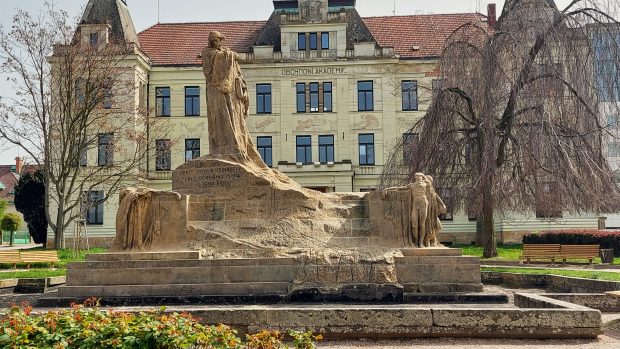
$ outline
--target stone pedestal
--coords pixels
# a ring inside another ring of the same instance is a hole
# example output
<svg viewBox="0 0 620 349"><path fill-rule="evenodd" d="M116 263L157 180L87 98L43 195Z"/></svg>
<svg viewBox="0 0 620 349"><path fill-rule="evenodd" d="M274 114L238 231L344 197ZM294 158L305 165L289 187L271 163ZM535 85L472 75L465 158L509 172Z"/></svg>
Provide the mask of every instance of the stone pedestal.
<svg viewBox="0 0 620 349"><path fill-rule="evenodd" d="M399 284L403 285L405 293L436 293L459 292L478 292L482 291L479 257L463 256L461 249L443 248L428 248L426 249L401 249L403 256L395 258L396 271Z"/></svg>

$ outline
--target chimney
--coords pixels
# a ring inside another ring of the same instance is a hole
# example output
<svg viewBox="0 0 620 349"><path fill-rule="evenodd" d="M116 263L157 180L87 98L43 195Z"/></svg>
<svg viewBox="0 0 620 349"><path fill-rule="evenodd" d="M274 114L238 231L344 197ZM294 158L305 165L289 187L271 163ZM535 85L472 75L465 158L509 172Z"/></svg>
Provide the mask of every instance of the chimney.
<svg viewBox="0 0 620 349"><path fill-rule="evenodd" d="M15 158L16 164L15 171L16 172L14 173L21 174L22 169L24 164L24 159L23 159L18 156L18 157Z"/></svg>
<svg viewBox="0 0 620 349"><path fill-rule="evenodd" d="M497 20L496 8L496 4L494 3L489 3L487 7L487 22L488 26L492 29L495 27Z"/></svg>

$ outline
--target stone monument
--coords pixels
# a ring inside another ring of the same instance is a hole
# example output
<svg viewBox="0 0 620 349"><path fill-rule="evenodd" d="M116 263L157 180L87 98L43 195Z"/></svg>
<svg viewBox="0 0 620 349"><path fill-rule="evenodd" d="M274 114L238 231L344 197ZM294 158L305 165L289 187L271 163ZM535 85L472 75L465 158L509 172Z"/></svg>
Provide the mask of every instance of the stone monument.
<svg viewBox="0 0 620 349"><path fill-rule="evenodd" d="M209 34L210 45L202 53L207 89L209 144L210 154L183 164L173 172L172 191L159 191L143 188L129 188L123 191L117 218L117 235L110 253L89 256L87 263L68 266L67 285L59 290L59 295L77 297L100 296L157 296L211 294L236 294L251 295L276 294L292 297L314 289L318 293L380 288L389 291L368 293L394 296L392 292L460 292L481 290L479 260L473 257L462 257L459 249L441 248L437 240L437 232L442 228L437 216L445 211L445 206L433 188L431 177L418 173L414 182L406 186L367 193L323 193L303 188L285 175L268 167L255 149L246 126L249 102L246 83L241 73L238 54L222 46L225 37L216 31Z"/></svg>

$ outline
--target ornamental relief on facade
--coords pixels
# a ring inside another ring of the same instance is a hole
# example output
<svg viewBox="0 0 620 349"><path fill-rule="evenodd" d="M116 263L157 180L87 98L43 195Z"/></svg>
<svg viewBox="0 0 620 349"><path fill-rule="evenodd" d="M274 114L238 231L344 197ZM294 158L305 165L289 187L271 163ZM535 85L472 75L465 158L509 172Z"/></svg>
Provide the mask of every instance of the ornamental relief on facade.
<svg viewBox="0 0 620 349"><path fill-rule="evenodd" d="M297 126L294 131L307 131L311 132L332 131L337 131L337 120L327 120L326 118L317 116L312 118L298 120Z"/></svg>
<svg viewBox="0 0 620 349"><path fill-rule="evenodd" d="M253 118L251 125L251 129L260 132L271 131L275 131L275 127L268 127L271 126L275 126L276 121L274 117L262 117L260 118Z"/></svg>
<svg viewBox="0 0 620 349"><path fill-rule="evenodd" d="M370 114L363 114L355 117L355 122L353 128L356 130L374 130L381 129L381 124L379 119L376 115Z"/></svg>

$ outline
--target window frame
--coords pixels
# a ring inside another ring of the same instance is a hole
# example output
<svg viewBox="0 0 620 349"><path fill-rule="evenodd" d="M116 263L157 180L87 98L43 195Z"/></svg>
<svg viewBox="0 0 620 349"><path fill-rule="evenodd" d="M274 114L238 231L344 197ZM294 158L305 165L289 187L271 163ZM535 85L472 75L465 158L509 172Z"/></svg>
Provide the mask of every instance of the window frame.
<svg viewBox="0 0 620 349"><path fill-rule="evenodd" d="M309 164L313 164L312 153L312 135L296 135L296 163ZM303 150L304 158L305 161L300 161L300 150ZM308 144L300 144L301 139L308 139Z"/></svg>
<svg viewBox="0 0 620 349"><path fill-rule="evenodd" d="M374 133L365 133L363 134L359 134L358 137L359 165L361 166L375 166L376 164L375 136ZM372 142L362 142L362 136L372 136ZM371 155L369 155L368 149L372 149ZM362 155L362 149L364 149L364 155ZM371 161L368 161L372 155ZM364 158L364 161L361 160Z"/></svg>
<svg viewBox="0 0 620 349"><path fill-rule="evenodd" d="M374 80L363 80L357 82L358 104L358 111L374 111ZM362 89L362 84L366 84L370 82L370 89ZM364 101L363 106L362 105L362 100Z"/></svg>
<svg viewBox="0 0 620 349"><path fill-rule="evenodd" d="M156 105L156 117L171 117L171 89L168 85L168 87L155 87ZM159 92L162 91L167 91L167 95L164 94L160 95ZM160 106L160 100L161 102L161 109ZM166 109L167 106L167 111Z"/></svg>
<svg viewBox="0 0 620 349"><path fill-rule="evenodd" d="M319 96L320 86L319 82L312 82L310 83L309 84L309 92L310 112L312 113L316 113L320 112L320 103Z"/></svg>
<svg viewBox="0 0 620 349"><path fill-rule="evenodd" d="M113 166L114 162L114 133L98 133L98 148L97 146L98 153L98 157L97 162L98 166ZM107 138L110 141L104 142Z"/></svg>
<svg viewBox="0 0 620 349"><path fill-rule="evenodd" d="M402 111L419 111L418 88L418 80L401 80L401 93L402 107ZM406 89L406 84L412 84L413 87Z"/></svg>
<svg viewBox="0 0 620 349"><path fill-rule="evenodd" d="M446 207L446 213L438 215L439 221L445 221L449 222L454 221L454 193L452 188L438 188L437 192L444 203Z"/></svg>
<svg viewBox="0 0 620 349"><path fill-rule="evenodd" d="M331 163L335 162L335 139L334 135L318 135L319 145L319 162L322 164ZM330 142L324 143L323 140L330 140ZM331 154L331 160L329 159Z"/></svg>
<svg viewBox="0 0 620 349"><path fill-rule="evenodd" d="M201 142L200 138L188 138L190 139L185 139L185 150L184 154L185 162L187 162L191 161L200 157L200 152ZM196 143L193 143L198 145L196 149L196 147L189 148L188 146L188 142L194 142ZM191 158L189 157L188 156L188 152L191 152Z"/></svg>
<svg viewBox="0 0 620 349"><path fill-rule="evenodd" d="M171 139L156 139L156 153L155 160L156 158L155 169L157 171L171 171L171 164L172 160L171 153ZM165 157L165 163L159 160L163 157ZM160 148L160 144L163 144L164 146Z"/></svg>
<svg viewBox="0 0 620 349"><path fill-rule="evenodd" d="M272 114L272 87L271 83L262 83L260 84L256 84L256 110L257 114ZM269 87L269 92L259 92L259 87ZM267 109L267 101L269 102ZM261 111L261 106L263 107ZM261 103L262 100L262 104Z"/></svg>
<svg viewBox="0 0 620 349"><path fill-rule="evenodd" d="M333 83L331 82L323 82L323 112L333 112ZM329 96L329 108L327 107L328 105L327 100L328 100L327 96ZM329 90L327 87L325 86L329 86Z"/></svg>
<svg viewBox="0 0 620 349"><path fill-rule="evenodd" d="M104 202L100 202L99 204L91 206L89 202L93 200L92 202L101 201L105 199L105 195L104 191L99 190L85 191L84 193L87 197L84 201L83 199L82 205L84 205L86 200L88 204L88 209L84 211L83 210L84 214L83 218L86 225L104 225ZM90 219L94 215L94 222Z"/></svg>
<svg viewBox="0 0 620 349"><path fill-rule="evenodd" d="M309 50L314 51L318 50L318 33L316 32L310 32L309 35L309 44L308 46Z"/></svg>
<svg viewBox="0 0 620 349"><path fill-rule="evenodd" d="M330 48L330 43L329 32L321 32L321 50L329 50ZM327 40L327 44L325 47L325 38Z"/></svg>
<svg viewBox="0 0 620 349"><path fill-rule="evenodd" d="M264 163L269 167L273 167L273 140L272 136L257 136L257 149ZM261 145L261 140L268 140L270 144L266 145Z"/></svg>
<svg viewBox="0 0 620 349"><path fill-rule="evenodd" d="M201 112L200 103L200 86L185 86L185 117L195 117L200 116ZM189 95L187 90L193 90L197 91L197 94ZM188 112L188 100L191 101L191 105L192 109Z"/></svg>
<svg viewBox="0 0 620 349"><path fill-rule="evenodd" d="M307 112L306 105L307 102L306 97L306 83L304 82L302 83L296 83L296 107L297 113L305 113ZM303 106L303 109L300 109L301 106ZM302 105L299 104L303 101ZM302 100L299 99L301 98Z"/></svg>
<svg viewBox="0 0 620 349"><path fill-rule="evenodd" d="M298 51L306 51L308 46L307 43L307 35L304 31L304 33L298 33ZM303 46L302 44L303 42Z"/></svg>

